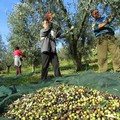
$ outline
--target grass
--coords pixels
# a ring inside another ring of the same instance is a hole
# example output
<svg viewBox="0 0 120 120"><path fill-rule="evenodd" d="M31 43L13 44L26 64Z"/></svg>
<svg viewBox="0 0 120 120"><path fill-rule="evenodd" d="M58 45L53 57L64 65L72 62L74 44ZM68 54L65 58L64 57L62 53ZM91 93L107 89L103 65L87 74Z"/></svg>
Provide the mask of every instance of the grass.
<svg viewBox="0 0 120 120"><path fill-rule="evenodd" d="M38 82L40 80L40 76L41 68L39 67L37 67L35 72L33 73L30 71L32 70L31 67L27 67L27 68L22 67L22 75L20 75L16 76L15 73L15 69L12 69L9 74L1 74L3 80L1 82L0 80L0 85L9 85L13 84L18 85L23 85L35 82ZM66 75L69 74L74 73L75 69L74 71L74 66L72 62L73 61L61 61L60 64L61 73L62 75ZM49 66L49 71L48 76L52 76L54 75L52 65Z"/></svg>
<svg viewBox="0 0 120 120"><path fill-rule="evenodd" d="M1 76L3 80L0 81L0 85L9 85L13 84L18 85L22 85L32 83L41 81L40 80L40 76L41 68L39 65L36 69L36 70L33 74L32 71L31 73L32 69L31 67L24 68L26 67L22 67L22 75L16 76L15 73L15 69L12 69L9 74L0 74L0 76ZM62 76L71 74L76 73L75 70L75 66L71 60L67 60L69 61L60 61L60 68ZM97 72L98 66L97 67L97 62L95 61L94 63L90 63L89 66L85 67L84 66L84 71L78 72L79 73L89 70L93 70L93 71ZM50 63L49 69L48 76L53 76L54 74L53 69L51 64ZM111 63L110 62L108 68L111 69L112 65L111 67Z"/></svg>

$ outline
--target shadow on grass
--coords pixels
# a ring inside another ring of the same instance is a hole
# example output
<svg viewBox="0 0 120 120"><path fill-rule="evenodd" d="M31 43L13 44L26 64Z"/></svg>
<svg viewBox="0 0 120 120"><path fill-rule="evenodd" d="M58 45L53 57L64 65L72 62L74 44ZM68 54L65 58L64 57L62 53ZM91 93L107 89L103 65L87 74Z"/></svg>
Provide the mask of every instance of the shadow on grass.
<svg viewBox="0 0 120 120"><path fill-rule="evenodd" d="M67 66L63 66L59 68L62 70L74 69L75 68L74 65L71 65Z"/></svg>
<svg viewBox="0 0 120 120"><path fill-rule="evenodd" d="M4 86L14 85L12 84L16 85L20 85L29 84L31 82L35 82L39 80L39 76L33 73L28 73L26 74L19 75L17 76L7 77L3 77L0 81L0 85L6 85Z"/></svg>

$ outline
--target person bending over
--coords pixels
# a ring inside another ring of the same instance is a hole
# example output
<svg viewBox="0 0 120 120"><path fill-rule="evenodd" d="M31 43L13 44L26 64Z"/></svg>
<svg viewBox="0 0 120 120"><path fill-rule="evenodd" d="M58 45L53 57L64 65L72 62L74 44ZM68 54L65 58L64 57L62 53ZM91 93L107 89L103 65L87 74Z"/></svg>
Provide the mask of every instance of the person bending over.
<svg viewBox="0 0 120 120"><path fill-rule="evenodd" d="M14 54L14 65L16 69L16 75L20 75L21 73L21 69L22 61L22 57L25 57L26 58L25 54L22 54L24 53L20 50L19 49L18 45L15 49Z"/></svg>

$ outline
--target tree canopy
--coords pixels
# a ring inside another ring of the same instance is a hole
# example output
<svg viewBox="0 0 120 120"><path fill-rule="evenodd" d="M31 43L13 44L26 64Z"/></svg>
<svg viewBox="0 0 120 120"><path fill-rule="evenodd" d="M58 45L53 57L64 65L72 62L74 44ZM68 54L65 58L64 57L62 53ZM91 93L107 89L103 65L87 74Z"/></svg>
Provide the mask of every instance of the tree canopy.
<svg viewBox="0 0 120 120"><path fill-rule="evenodd" d="M39 41L39 32L41 28L41 23L46 13L52 13L54 17L54 22L60 25L60 30L62 34L64 34L60 39L64 40L64 42L67 47L72 59L75 64L76 68L76 72L82 69L82 59L85 54L87 55L85 48L86 43L88 43L88 46L92 45L94 37L91 33L90 23L88 22L90 15L90 11L95 8L100 6L101 11L109 15L111 11L115 13L116 13L117 19L117 27L120 23L119 19L120 15L120 10L117 8L120 8L119 4L119 0L90 0L83 0L85 1L79 0L73 0L69 1L59 0L21 0L21 3L15 5L13 12L9 14L9 18L8 23L9 21L10 29L11 33L9 37L9 41L12 47L19 45L22 50L26 51L26 52L29 57L29 62L30 60L32 65L33 64L34 64L37 58L39 62L38 53L36 57L37 48ZM91 47L87 47L87 51L91 49ZM110 8L112 9L108 9L108 6L112 7ZM104 4L103 5L99 6L100 4Z"/></svg>

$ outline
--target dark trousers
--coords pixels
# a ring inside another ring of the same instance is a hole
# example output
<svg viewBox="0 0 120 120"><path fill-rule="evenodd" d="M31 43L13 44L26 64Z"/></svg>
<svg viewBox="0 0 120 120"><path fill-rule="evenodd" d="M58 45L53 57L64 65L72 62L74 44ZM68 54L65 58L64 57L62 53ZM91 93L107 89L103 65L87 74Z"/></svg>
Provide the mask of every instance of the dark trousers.
<svg viewBox="0 0 120 120"><path fill-rule="evenodd" d="M16 66L16 75L20 75L21 73L21 66L17 67L19 66Z"/></svg>
<svg viewBox="0 0 120 120"><path fill-rule="evenodd" d="M57 53L42 53L41 58L42 56L42 68L41 79L46 79L47 77L48 69L50 61L52 65L54 70L54 75L57 76L61 76L60 70L59 67L59 63Z"/></svg>

